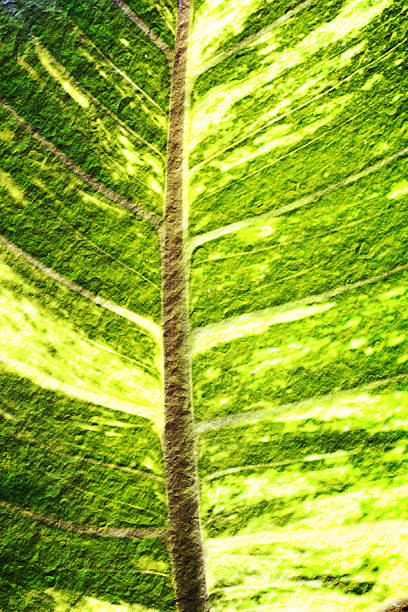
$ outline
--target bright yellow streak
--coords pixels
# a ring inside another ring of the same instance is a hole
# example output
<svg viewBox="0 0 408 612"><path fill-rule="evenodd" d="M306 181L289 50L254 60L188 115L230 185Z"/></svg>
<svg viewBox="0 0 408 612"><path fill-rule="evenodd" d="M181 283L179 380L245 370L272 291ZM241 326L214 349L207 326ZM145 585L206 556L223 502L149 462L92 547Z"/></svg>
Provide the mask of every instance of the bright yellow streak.
<svg viewBox="0 0 408 612"><path fill-rule="evenodd" d="M319 525L313 525L315 518L307 519L303 528L296 527L290 528L284 528L280 527L275 530L223 538L216 538L207 540L207 547L211 549L211 555L227 553L244 549L250 550L251 546L260 546L280 542L284 542L290 539L315 548L319 547L319 542L326 550L331 548L337 553L340 545L351 552L352 548L361 547L368 550L373 544L378 550L382 549L384 553L392 550L394 554L400 554L405 558L408 541L408 522L401 519L380 521L373 523L360 523L356 525L335 525L335 517L331 517L332 524L330 530L325 524L324 529L324 542L322 542L322 528L320 524L321 515L319 515ZM293 540L291 536L300 536Z"/></svg>
<svg viewBox="0 0 408 612"><path fill-rule="evenodd" d="M7 369L31 380L42 387L60 391L74 397L113 409L138 415L154 421L161 430L163 417L163 403L160 382L139 368L128 364L119 353L108 350L89 340L86 335L68 322L53 315L44 308L17 291L12 291L3 286L0 295L0 307L2 314L0 322L0 360ZM18 276L6 264L0 264L0 277L13 280L15 285L22 284Z"/></svg>
<svg viewBox="0 0 408 612"><path fill-rule="evenodd" d="M6 127L4 127L0 132L0 139L6 142L10 142L14 139L15 133Z"/></svg>
<svg viewBox="0 0 408 612"><path fill-rule="evenodd" d="M240 33L243 30L245 23L249 16L258 10L262 4L262 0L241 0L238 2L220 2L220 0L206 0L194 15L194 19L193 30L190 38L191 42L189 47L188 56L188 70L190 78L193 79L195 75L200 73L201 67L225 40Z"/></svg>
<svg viewBox="0 0 408 612"><path fill-rule="evenodd" d="M218 344L232 341L245 336L256 333L261 333L267 329L271 325L279 323L286 323L324 312L334 306L334 303L294 308L289 310L280 310L274 307L260 312L245 314L206 326L193 332L193 354L211 349Z"/></svg>
<svg viewBox="0 0 408 612"><path fill-rule="evenodd" d="M210 162L211 166L219 169L222 174L222 178L218 182L219 187L229 182L233 176L226 174L231 170L271 151L275 148L287 146L295 144L319 130L322 127L332 122L350 101L352 97L351 94L340 98L329 104L324 105L316 111L323 114L322 118L296 131L292 131L292 124L282 124L274 126L264 131L254 139L253 146L236 147L221 161L214 161Z"/></svg>
<svg viewBox="0 0 408 612"><path fill-rule="evenodd" d="M390 199L397 198L408 195L408 180L405 179L394 185L393 186L391 191L386 198Z"/></svg>
<svg viewBox="0 0 408 612"><path fill-rule="evenodd" d="M63 68L47 50L40 44L38 40L34 40L34 44L37 55L42 65L49 73L62 87L75 102L84 108L89 108L89 101L86 95L82 92L73 84L68 72Z"/></svg>
<svg viewBox="0 0 408 612"><path fill-rule="evenodd" d="M408 521L399 519L370 522L359 522L354 525L340 525L338 512L333 508L333 512L327 514L323 511L316 516L292 527L278 527L273 530L246 534L232 537L208 539L205 544L210 593L217 574L241 574L241 583L235 587L234 599L247 598L249 587L254 592L274 588L285 591L285 611L326 612L337 604L340 610L355 612L366 602L364 609L368 612L377 612L378 604L369 593L357 602L347 594L333 593L333 597L325 590L323 600L321 590L316 594L293 582L290 574L281 573L282 566L276 560L276 554L287 560L292 565L303 566L305 560L315 556L319 561L324 554L326 569L342 567L343 573L352 570L366 558L385 559L380 572L376 577L379 583L388 585L395 601L406 596L406 585L408 581L408 568L404 561L408 544ZM274 545L276 551L275 558L262 553L262 547ZM282 610L282 605L277 602L266 609L270 612ZM406 497L400 495L401 503L404 504ZM304 552L299 552L299 542ZM258 573L253 572L258 565Z"/></svg>
<svg viewBox="0 0 408 612"><path fill-rule="evenodd" d="M130 414L137 415L158 422L157 411L151 406L133 403L124 401L98 390L90 390L87 388L62 382L56 378L46 374L39 369L32 367L26 363L10 358L9 359L0 353L0 362L8 369L19 374L21 376L31 380L40 387L60 392L77 399Z"/></svg>
<svg viewBox="0 0 408 612"><path fill-rule="evenodd" d="M25 204L24 193L23 189L17 184L10 174L0 169L0 188L2 187L7 190L12 198L18 202Z"/></svg>
<svg viewBox="0 0 408 612"><path fill-rule="evenodd" d="M203 134L217 132L222 124L229 123L234 130L234 118L236 114L233 106L240 100L262 89L264 91L275 86L271 82L289 69L309 61L312 56L322 49L342 39L347 39L356 36L358 32L390 5L391 0L350 0L334 19L317 28L294 47L281 52L275 50L279 41L279 31L267 33L248 46L255 48L259 45L259 68L251 71L249 75L226 84L219 85L209 90L192 111L189 138L192 150L200 143ZM207 25L204 8L200 13L201 17L197 20L193 35L194 45L205 45L206 27L211 32L213 18L211 5ZM296 94L288 89L287 99L282 101L279 106L268 112L272 118L291 104ZM190 80L192 80L202 60L192 48L189 67ZM342 55L340 61L345 64L357 53L363 49L364 44L360 44ZM250 133L259 124L259 118L245 127L245 133ZM330 62L323 62L320 73L330 68ZM261 118L263 123L269 119L265 112ZM219 140L214 148L214 154L220 147ZM324 89L324 84L321 80L320 89ZM240 3L231 3L231 11L233 6ZM239 127L242 133L242 127L240 122ZM217 44L223 41L218 39ZM209 4L205 4L206 10Z"/></svg>
<svg viewBox="0 0 408 612"><path fill-rule="evenodd" d="M129 174L134 174L134 171L128 169L134 165L143 166L150 166L153 172L159 176L163 176L163 167L156 158L149 153L144 151L138 151L134 145L123 133L118 139L118 145L122 154L128 162L127 167ZM150 185L156 192L158 189L160 194L162 191L161 187L155 178L149 177L149 179L153 180L155 186Z"/></svg>

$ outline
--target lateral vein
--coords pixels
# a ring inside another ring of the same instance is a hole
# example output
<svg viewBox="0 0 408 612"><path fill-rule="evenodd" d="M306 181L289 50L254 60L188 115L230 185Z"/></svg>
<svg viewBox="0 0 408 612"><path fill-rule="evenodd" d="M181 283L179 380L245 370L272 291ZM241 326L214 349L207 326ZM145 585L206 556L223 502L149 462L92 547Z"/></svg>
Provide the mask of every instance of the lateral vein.
<svg viewBox="0 0 408 612"><path fill-rule="evenodd" d="M381 169L408 154L408 146L399 151L378 161L359 172L351 175L326 187L283 206L271 211L250 217L215 229L196 236L191 239L188 245L188 253L190 256L196 248L207 242L238 231L264 221L266 222L271 219L293 211L315 202L328 195L338 190L349 186Z"/></svg>
<svg viewBox="0 0 408 612"><path fill-rule="evenodd" d="M321 396L317 396L298 402L269 406L265 408L231 414L205 421L196 422L196 433L201 434L207 431L215 430L227 427L239 425L256 421L262 419L272 419L280 414L290 411L307 408L318 402L330 401L336 399L345 398L357 392L374 390L390 383L396 382L408 378L408 374L401 374L396 376L376 380L370 383L355 387L341 390Z"/></svg>
<svg viewBox="0 0 408 612"><path fill-rule="evenodd" d="M151 334L160 345L161 343L161 331L159 325L150 320L135 313L111 301L91 292L50 268L8 240L0 234L0 243L2 244L15 255L24 260L54 280L63 285L75 293L99 306L108 310L119 316L131 321Z"/></svg>
<svg viewBox="0 0 408 612"><path fill-rule="evenodd" d="M242 472L270 469L303 463L312 462L318 460L329 460L345 454L348 456L358 454L364 450L363 445L357 449L346 451L335 452L318 455L310 455L305 457L301 457L297 459L282 461L265 463L242 465L229 468L212 473L203 477L202 481L209 482L222 477Z"/></svg>
<svg viewBox="0 0 408 612"><path fill-rule="evenodd" d="M257 326L262 331L273 324L287 322L301 318L321 312L329 308L330 304L323 304L316 310L304 311L308 306L342 294L383 280L408 269L408 262L386 272L352 283L343 285L319 294L311 295L301 299L264 309L228 318L193 330L192 334L193 354L212 348L219 343L232 341L233 339L252 334ZM219 334L208 344L206 339L215 333ZM241 325L240 333L236 333Z"/></svg>
<svg viewBox="0 0 408 612"><path fill-rule="evenodd" d="M55 528L76 533L90 536L114 538L127 539L159 539L164 540L166 536L166 530L163 528L136 528L132 529L128 528L105 528L74 523L55 518L2 501L0 501L0 507L8 511L16 513Z"/></svg>
<svg viewBox="0 0 408 612"><path fill-rule="evenodd" d="M161 224L161 220L158 216L121 196L90 176L52 143L45 138L22 117L0 96L0 103L11 116L35 139L46 148L70 170L84 182L91 187L98 193L100 193L113 202L124 208L130 212L150 222L154 227L159 228Z"/></svg>

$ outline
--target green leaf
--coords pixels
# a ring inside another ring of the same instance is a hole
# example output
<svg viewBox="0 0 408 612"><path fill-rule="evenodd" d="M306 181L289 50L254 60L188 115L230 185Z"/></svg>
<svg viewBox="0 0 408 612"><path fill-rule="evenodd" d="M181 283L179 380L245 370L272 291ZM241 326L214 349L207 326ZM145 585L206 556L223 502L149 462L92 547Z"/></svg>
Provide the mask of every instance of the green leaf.
<svg viewBox="0 0 408 612"><path fill-rule="evenodd" d="M0 442L2 450L0 466L0 608L9 611L151 612L155 610L208 610L195 570L200 568L200 543L192 536L177 547L172 523L184 498L194 494L197 458L201 524L196 533L203 540L210 607L214 611L257 610L376 610L408 595L407 536L408 279L407 6L403 0L259 1L96 0L90 3L67 0L4 0L0 4L0 192L2 203L0 215ZM188 410L180 403L178 419L171 413L170 362L181 346L189 347L184 360L176 359L175 388L185 374ZM179 299L188 296L188 325L176 335ZM169 254L173 209L182 229ZM186 49L180 33L190 5L191 19ZM194 593L189 609L182 592L183 575ZM185 466L190 486L175 471L174 455ZM180 566L179 554L191 554L191 565ZM195 529L194 513L179 528ZM171 277L172 255L182 271Z"/></svg>

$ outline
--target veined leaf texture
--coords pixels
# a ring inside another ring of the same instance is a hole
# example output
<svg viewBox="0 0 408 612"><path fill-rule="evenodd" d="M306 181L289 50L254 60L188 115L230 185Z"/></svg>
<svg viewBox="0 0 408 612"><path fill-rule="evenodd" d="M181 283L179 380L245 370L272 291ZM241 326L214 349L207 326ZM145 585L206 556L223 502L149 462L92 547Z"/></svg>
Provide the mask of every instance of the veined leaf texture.
<svg viewBox="0 0 408 612"><path fill-rule="evenodd" d="M184 120L169 125L174 98L180 6L173 0L0 0L0 195L0 301L0 439L0 611L5 612L144 612L176 610L175 573L167 539L168 473L163 462L166 424L162 322L163 229L168 209L172 133L181 132L183 164L172 169L180 181L183 261L189 313L187 324L195 439L205 571L211 611L376 611L408 596L408 333L407 318L408 278L408 6L404 0L200 0L191 1L183 90Z"/></svg>

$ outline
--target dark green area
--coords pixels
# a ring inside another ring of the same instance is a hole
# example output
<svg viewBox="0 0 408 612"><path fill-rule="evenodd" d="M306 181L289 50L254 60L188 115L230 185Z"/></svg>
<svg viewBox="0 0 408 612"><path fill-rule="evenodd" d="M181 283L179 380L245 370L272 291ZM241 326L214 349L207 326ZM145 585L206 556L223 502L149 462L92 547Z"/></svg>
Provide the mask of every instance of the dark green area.
<svg viewBox="0 0 408 612"><path fill-rule="evenodd" d="M72 399L63 394L45 390L19 377L2 372L0 383L3 397L0 442L2 449L2 460L0 472L0 497L2 501L54 518L93 527L120 527L163 526L165 518L164 486L161 480L149 478L150 474L161 473L161 445L147 420ZM143 567L145 555L163 565L169 573L167 555L162 544L151 541L132 542L114 539L91 538L44 527L35 520L20 516L2 509L3 535L0 551L3 591L1 605L5 605L11 587L13 593L7 610L27 610L22 604L31 592L51 587L70 593L74 600L84 595L96 597L115 603L121 601L153 604L161 610L172 609L171 587L167 578L134 573L134 567ZM147 458L156 467L153 471L143 466Z"/></svg>
<svg viewBox="0 0 408 612"><path fill-rule="evenodd" d="M9 477L4 473L2 489L5 501L19 505L24 504L24 500L34 509L41 511L59 510L67 513L67 520L85 523L85 515L92 522L92 512L98 514L104 508L112 504L110 512L104 519L110 526L130 523L161 525L164 519L162 470L161 446L150 422L145 419L71 398L62 393L46 390L22 378L3 371L1 375L1 387L4 393L4 410L13 417L2 422L2 446L8 457L7 461L10 471L10 484L7 484ZM14 487L17 481L21 482L21 495ZM88 496L83 492L88 489L95 492L95 496ZM132 505L138 506L138 500L141 509L128 512ZM32 493L28 489L30 481L34 485ZM144 466L147 460L153 469ZM143 516L143 507L146 512L148 516ZM127 467L136 472L127 472ZM81 496L85 502L79 504ZM158 478L149 478L150 474Z"/></svg>
<svg viewBox="0 0 408 612"><path fill-rule="evenodd" d="M47 376L78 393L98 393L130 403L141 401L127 393L137 388L137 369L154 383L160 377L158 347L151 335L130 321L90 302L2 247L2 288L9 301L4 327L13 338L28 332L25 349L41 370L39 386L27 362L27 378L2 370L0 380L2 400L0 496L4 503L57 520L90 527L115 528L164 527L166 515L161 446L156 427L148 419L81 400L47 388ZM153 179L159 188L163 182L169 68L162 52L112 3L14 2L1 8L1 96L20 116L90 176L141 207L161 214L161 198L151 186ZM157 320L160 312L160 270L157 233L151 225L109 201L75 175L11 116L7 109L2 109L0 187L3 204L0 233L27 253L80 286L137 313ZM1 572L0 608L8 611L54 611L63 595L67 610L88 606L84 598L93 597L109 604L139 604L161 610L174 610L169 561L163 541L90 537L42 525L32 517L2 507ZM154 31L172 44L156 11L147 4L131 5ZM81 341L83 345L83 373L79 372ZM135 381L125 379L134 367Z"/></svg>
<svg viewBox="0 0 408 612"><path fill-rule="evenodd" d="M0 551L1 571L0 605L8 612L52 612L57 604L52 595L43 591L52 588L65 594L72 607L81 603L82 597L94 597L113 604L128 603L137 603L165 611L174 609L173 595L169 576L139 573L135 569L143 566L144 560L154 557L163 565L164 573L169 575L169 563L164 545L147 540L139 541L108 540L88 537L51 529L32 520L0 509L3 537Z"/></svg>
<svg viewBox="0 0 408 612"><path fill-rule="evenodd" d="M165 105L169 95L169 71L165 56L155 45L121 10L114 2L108 3L104 0L95 0L91 6L87 3L83 6L69 0L59 0L58 4L79 28L83 29L87 36L121 68L132 77L139 87L146 88L160 105ZM151 26L155 33L172 47L173 43L172 37L168 33L162 24L154 24L146 20L147 25ZM130 44L131 50L121 44L120 38L125 38ZM111 24L109 28L105 28L107 23ZM137 15L144 21L143 15ZM138 0L138 5L143 5ZM145 6L151 3L145 2ZM153 9L151 15L155 14Z"/></svg>
<svg viewBox="0 0 408 612"><path fill-rule="evenodd" d="M29 5L24 1L21 5L21 16L24 22L76 81L127 125L145 138L149 143L154 144L164 153L166 145L165 129L159 129L145 109L149 108L153 111L159 108L144 94L144 90L163 107L161 115L165 118L167 103L163 96L163 89L157 88L155 79L141 73L144 68L135 64L134 72L127 61L125 75L134 76L138 89L133 86L108 63L108 59L115 65L117 55L123 56L123 66L129 53L124 45L117 42L114 50L108 47L108 41L103 39L104 46L100 47L94 40L87 28L83 29L81 25L85 26L84 17L84 7L81 7L81 23L76 24L74 9L70 10L50 3ZM126 18L113 6L105 17L115 23L117 34L124 33L121 37L127 40L126 36L130 33L129 47L132 43L132 56L136 51L136 55L149 63L158 63L162 69L163 59L159 51L137 28L128 26ZM115 80L109 80L99 72L110 69ZM64 36L62 45L61 38L62 31Z"/></svg>

